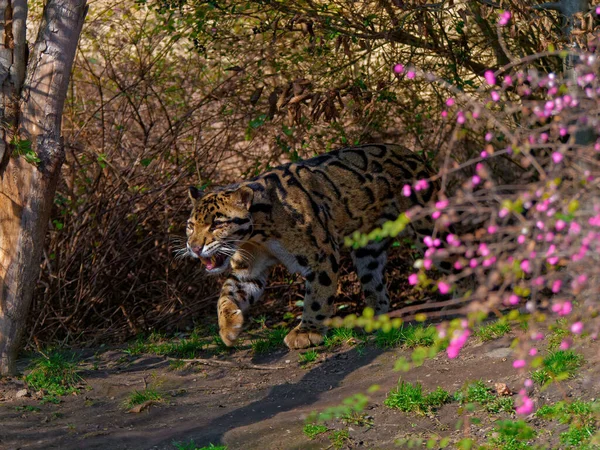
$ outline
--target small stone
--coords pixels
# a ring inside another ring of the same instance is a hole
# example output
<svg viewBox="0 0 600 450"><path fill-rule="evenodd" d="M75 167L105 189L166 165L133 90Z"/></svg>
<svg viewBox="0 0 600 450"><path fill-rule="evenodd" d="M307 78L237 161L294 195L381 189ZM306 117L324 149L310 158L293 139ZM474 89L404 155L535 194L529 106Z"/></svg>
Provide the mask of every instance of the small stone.
<svg viewBox="0 0 600 450"><path fill-rule="evenodd" d="M505 383L495 383L494 385L496 392L499 396L509 396L513 394L513 393L508 387Z"/></svg>
<svg viewBox="0 0 600 450"><path fill-rule="evenodd" d="M18 391L17 392L15 396L16 396L16 398L30 397L30 394L27 389L22 389Z"/></svg>
<svg viewBox="0 0 600 450"><path fill-rule="evenodd" d="M285 360L286 365L287 364L291 363L291 360Z"/></svg>

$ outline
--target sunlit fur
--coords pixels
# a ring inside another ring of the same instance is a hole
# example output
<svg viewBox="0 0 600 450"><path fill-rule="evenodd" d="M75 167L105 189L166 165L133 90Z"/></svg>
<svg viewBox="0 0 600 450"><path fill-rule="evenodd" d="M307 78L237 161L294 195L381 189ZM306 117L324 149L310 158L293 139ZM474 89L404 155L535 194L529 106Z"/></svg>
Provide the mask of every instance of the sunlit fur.
<svg viewBox="0 0 600 450"><path fill-rule="evenodd" d="M323 342L324 322L333 315L339 265L339 254L343 246L343 239L355 231L367 232L405 211L416 204L424 204L433 196L435 184L419 192L413 190L409 197L402 195L402 187L418 179L429 178L432 173L421 157L401 146L377 144L338 150L297 163L281 166L251 180L217 189L205 194L194 188L190 188L193 209L188 223L186 253L201 260L210 274L218 274L230 269L231 273L224 283L218 303L218 314L221 338L228 345L233 345L242 329L245 311L260 298L266 284L269 269L273 264L282 263L292 272L299 273L307 279L302 321L284 340L289 348L303 348ZM380 314L388 310L389 302L384 276L388 241L384 240L352 252L367 304Z"/></svg>

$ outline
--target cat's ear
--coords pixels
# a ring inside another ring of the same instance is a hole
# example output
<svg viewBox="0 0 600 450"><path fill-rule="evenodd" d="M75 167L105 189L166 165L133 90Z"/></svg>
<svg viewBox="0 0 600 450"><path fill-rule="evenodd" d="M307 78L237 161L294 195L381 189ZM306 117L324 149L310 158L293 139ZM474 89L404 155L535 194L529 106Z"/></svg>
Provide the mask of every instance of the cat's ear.
<svg viewBox="0 0 600 450"><path fill-rule="evenodd" d="M203 190L199 189L194 186L190 186L188 192L190 199L194 202L199 199L203 196Z"/></svg>
<svg viewBox="0 0 600 450"><path fill-rule="evenodd" d="M254 191L250 187L242 186L235 191L234 194L236 201L240 206L248 210L252 204L254 195Z"/></svg>

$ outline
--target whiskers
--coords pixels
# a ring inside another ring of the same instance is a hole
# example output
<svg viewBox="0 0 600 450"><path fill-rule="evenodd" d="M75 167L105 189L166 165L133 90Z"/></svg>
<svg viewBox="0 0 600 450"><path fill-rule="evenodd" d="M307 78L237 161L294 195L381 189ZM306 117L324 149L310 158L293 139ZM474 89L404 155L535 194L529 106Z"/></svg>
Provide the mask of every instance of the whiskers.
<svg viewBox="0 0 600 450"><path fill-rule="evenodd" d="M249 241L230 239L228 240L222 241L218 251L230 257L236 254L240 256L242 260L250 264L254 261L255 258L253 254L247 250L240 247L235 246L234 244L239 243L245 243Z"/></svg>
<svg viewBox="0 0 600 450"><path fill-rule="evenodd" d="M187 238L180 236L170 236L170 241L174 249L173 251L175 260L181 260L186 257L191 256L188 249L187 244Z"/></svg>

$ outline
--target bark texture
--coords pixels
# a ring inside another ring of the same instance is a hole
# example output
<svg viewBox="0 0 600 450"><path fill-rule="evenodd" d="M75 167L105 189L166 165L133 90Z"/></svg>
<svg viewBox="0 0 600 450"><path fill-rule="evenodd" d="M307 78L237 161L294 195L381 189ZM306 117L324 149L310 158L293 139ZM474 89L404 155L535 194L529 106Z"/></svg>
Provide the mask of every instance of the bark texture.
<svg viewBox="0 0 600 450"><path fill-rule="evenodd" d="M61 135L61 119L70 73L86 12L86 0L48 0L33 51L27 63L25 39L26 2L0 0L0 17L4 17L3 38L0 54L2 85L3 115L6 125L2 137L0 178L0 375L14 373L16 358L25 329L27 315L38 276L47 223L64 157L64 151ZM38 161L30 164L23 156L10 157L10 153L24 149ZM21 26L13 20L19 11L24 11ZM15 27L24 29L17 40L14 33Z"/></svg>

